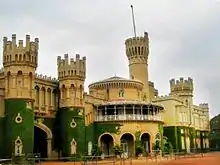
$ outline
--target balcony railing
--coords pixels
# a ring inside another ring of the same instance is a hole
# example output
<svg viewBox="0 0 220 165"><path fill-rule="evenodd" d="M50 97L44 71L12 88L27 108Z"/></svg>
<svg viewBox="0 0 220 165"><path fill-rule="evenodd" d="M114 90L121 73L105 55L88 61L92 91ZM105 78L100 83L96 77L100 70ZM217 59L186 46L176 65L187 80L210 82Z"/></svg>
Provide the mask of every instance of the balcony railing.
<svg viewBox="0 0 220 165"><path fill-rule="evenodd" d="M159 115L145 115L131 114L128 114L124 115L112 115L96 116L95 121L123 121L125 120L130 121L128 120L132 121L134 120L137 121L163 121L161 116Z"/></svg>

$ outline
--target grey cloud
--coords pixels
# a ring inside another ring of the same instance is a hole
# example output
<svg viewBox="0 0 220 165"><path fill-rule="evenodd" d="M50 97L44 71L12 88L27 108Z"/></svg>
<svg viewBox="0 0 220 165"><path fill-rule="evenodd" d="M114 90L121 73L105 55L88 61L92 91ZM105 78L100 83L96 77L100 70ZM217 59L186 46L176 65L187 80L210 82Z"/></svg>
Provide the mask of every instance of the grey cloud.
<svg viewBox="0 0 220 165"><path fill-rule="evenodd" d="M137 1L131 0L110 1L96 0L92 1L82 0L75 1L69 0L62 1L54 0L39 0L34 2L25 0L17 1L10 0L6 1L0 1L0 36L10 35L17 32L19 38L23 38L26 33L40 37L39 67L38 72L56 76L56 56L68 53L73 56L76 52L87 56L88 69L86 85L98 79L103 79L109 76L116 74L123 76L128 76L127 60L124 50L124 40L133 34L131 19L130 4L134 4L138 35L142 35L145 30L149 31L150 39L149 69L150 79L154 81L161 94L165 94L169 92L169 81L170 77L191 76L195 79L195 87L196 103L205 101L209 101L211 105L212 115L218 113L220 107L216 98L218 98L218 91L214 90L218 88L218 83L212 83L220 81L219 75L215 72L220 69L218 64L219 58L219 50L218 46L220 35L219 29L220 25L220 13L219 6L216 2L208 0L184 0L180 1L172 0L155 0L149 1L141 0Z"/></svg>

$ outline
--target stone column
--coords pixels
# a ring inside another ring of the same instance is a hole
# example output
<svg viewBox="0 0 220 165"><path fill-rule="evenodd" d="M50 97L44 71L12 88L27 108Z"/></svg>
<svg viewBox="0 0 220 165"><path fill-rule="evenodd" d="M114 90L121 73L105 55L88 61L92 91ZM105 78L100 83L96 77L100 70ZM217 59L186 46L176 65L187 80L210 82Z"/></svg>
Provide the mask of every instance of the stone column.
<svg viewBox="0 0 220 165"><path fill-rule="evenodd" d="M124 104L124 120L126 120L126 106Z"/></svg>
<svg viewBox="0 0 220 165"><path fill-rule="evenodd" d="M104 118L106 122L107 119L107 106L105 106Z"/></svg>
<svg viewBox="0 0 220 165"><path fill-rule="evenodd" d="M116 112L116 104L114 107L114 113L115 121L117 119Z"/></svg>
<svg viewBox="0 0 220 165"><path fill-rule="evenodd" d="M10 83L10 76L6 76L5 81L5 96L7 97L9 93L9 90L8 83ZM10 87L10 84L9 85Z"/></svg>
<svg viewBox="0 0 220 165"><path fill-rule="evenodd" d="M135 106L133 104L133 120L135 120Z"/></svg>
<svg viewBox="0 0 220 165"><path fill-rule="evenodd" d="M49 101L48 98L49 100L48 96L49 96L46 88L45 89L45 106L44 104L45 108L45 111L48 112L48 105L49 107L48 102Z"/></svg>
<svg viewBox="0 0 220 165"><path fill-rule="evenodd" d="M141 104L141 120L143 120L143 108Z"/></svg>
<svg viewBox="0 0 220 165"><path fill-rule="evenodd" d="M52 149L52 140L53 139L49 138L47 140L47 155L49 159L51 157Z"/></svg>
<svg viewBox="0 0 220 165"><path fill-rule="evenodd" d="M52 88L51 91L51 106L54 111L55 108L55 93L54 95Z"/></svg>
<svg viewBox="0 0 220 165"><path fill-rule="evenodd" d="M100 116L101 116L97 105L96 110L96 115L95 116L96 120L100 121L98 120L100 120Z"/></svg>
<svg viewBox="0 0 220 165"><path fill-rule="evenodd" d="M39 106L38 104L39 108L39 111L41 111L41 107L43 106L42 101L43 97L42 93L43 95L42 88L43 87L39 86Z"/></svg>

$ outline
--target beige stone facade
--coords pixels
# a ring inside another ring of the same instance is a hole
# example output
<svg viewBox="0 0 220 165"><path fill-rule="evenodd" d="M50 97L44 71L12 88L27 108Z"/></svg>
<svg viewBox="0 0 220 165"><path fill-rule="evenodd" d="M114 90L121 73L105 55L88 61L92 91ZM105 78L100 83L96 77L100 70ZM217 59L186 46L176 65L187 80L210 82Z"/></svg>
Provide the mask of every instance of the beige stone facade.
<svg viewBox="0 0 220 165"><path fill-rule="evenodd" d="M57 59L58 79L37 74L39 41L36 37L35 41L30 41L30 36L26 35L26 42L25 47L20 39L16 44L16 36L12 34L12 40L10 41L5 37L3 43L3 63L4 67L0 72L0 105L0 115L4 117L4 99L13 98L20 98L30 100L36 116L45 117L54 117L58 108L67 107L85 107L86 125L96 122L109 122L118 123L122 125L119 133L109 133L113 138L115 144L119 144L121 136L126 133L131 134L135 138L135 132L139 131L141 134L148 133L150 142L150 150L155 142L155 137L159 131L159 125L170 126L186 126L193 127L199 130L209 130L209 111L208 104L201 104L197 106L193 104L193 81L190 77L187 81L181 78L177 81L172 79L170 82L170 94L167 96L158 96L158 90L154 88L154 83L149 81L148 68L149 44L148 34L145 32L143 37L136 37L130 38L125 41L125 46L126 54L129 62L128 69L129 67L130 78L123 78L115 76L89 85L89 93L84 92L84 82L86 78L86 58L77 54L74 58L70 58L66 53L63 60L60 56Z"/></svg>

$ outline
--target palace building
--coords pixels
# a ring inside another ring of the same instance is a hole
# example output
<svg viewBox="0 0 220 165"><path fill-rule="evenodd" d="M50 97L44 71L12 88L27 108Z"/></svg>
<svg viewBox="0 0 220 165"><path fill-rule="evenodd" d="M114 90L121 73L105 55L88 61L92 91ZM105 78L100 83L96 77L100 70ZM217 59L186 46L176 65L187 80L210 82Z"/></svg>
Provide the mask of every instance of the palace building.
<svg viewBox="0 0 220 165"><path fill-rule="evenodd" d="M57 62L58 78L53 78L37 74L38 61L39 39L31 40L29 35L26 35L26 41L21 40L17 41L15 33L10 41L6 36L3 40L3 67L0 72L0 157L5 158L15 155L22 155L34 153L40 153L42 157L56 157L59 153L63 156L80 155L92 155L98 148L106 155L111 155L114 151L114 146L121 146L124 152L134 157L139 152L149 153L157 148L164 150L166 143L172 144L173 148L179 151L185 151L190 152L195 149L201 149L210 147L208 138L209 130L209 108L207 103L203 103L199 105L193 105L193 81L191 78L185 79L181 78L177 80L173 79L170 80L170 93L166 96L159 96L158 91L155 87L153 82L149 81L148 70L149 42L148 33L145 32L143 37L134 37L126 39L125 44L125 50L128 61L128 66L130 77L124 78L115 76L90 84L88 93L84 91L84 84L86 77L86 57L81 57L77 54L74 58L69 59L69 55L65 54L63 59L61 56L57 57Z"/></svg>

